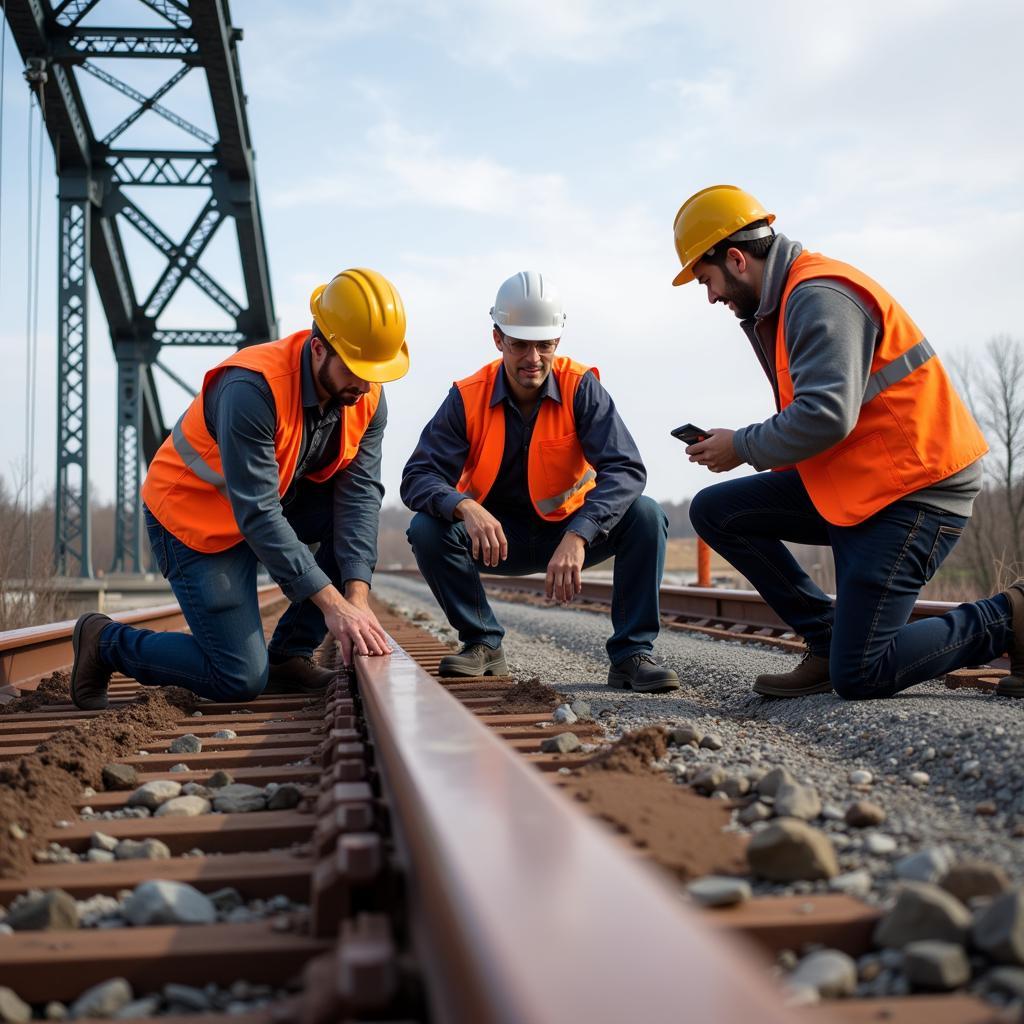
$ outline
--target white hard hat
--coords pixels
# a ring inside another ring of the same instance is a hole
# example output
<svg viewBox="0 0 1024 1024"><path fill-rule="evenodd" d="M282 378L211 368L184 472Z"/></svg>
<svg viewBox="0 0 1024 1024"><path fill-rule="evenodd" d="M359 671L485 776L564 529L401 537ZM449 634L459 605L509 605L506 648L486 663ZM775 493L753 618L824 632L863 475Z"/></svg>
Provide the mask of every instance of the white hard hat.
<svg viewBox="0 0 1024 1024"><path fill-rule="evenodd" d="M563 331L566 317L557 288L540 273L533 271L523 271L507 279L500 287L490 314L496 326L508 337L530 341L554 340L560 337Z"/></svg>

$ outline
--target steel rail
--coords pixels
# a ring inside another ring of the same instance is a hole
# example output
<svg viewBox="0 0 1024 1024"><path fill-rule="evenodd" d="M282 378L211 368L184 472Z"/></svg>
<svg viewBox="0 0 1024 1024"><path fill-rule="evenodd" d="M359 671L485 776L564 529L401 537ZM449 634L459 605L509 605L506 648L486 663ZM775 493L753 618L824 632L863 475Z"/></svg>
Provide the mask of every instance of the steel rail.
<svg viewBox="0 0 1024 1024"><path fill-rule="evenodd" d="M16 698L21 690L32 688L45 674L69 667L73 659L71 643L75 620L66 620L61 622L0 632L0 702ZM111 619L135 626L160 631L186 628L185 618L178 603L113 613ZM261 610L282 598L280 588L274 583L258 587L258 598Z"/></svg>
<svg viewBox="0 0 1024 1024"><path fill-rule="evenodd" d="M434 1020L493 1024L561 1024L567 1019L604 1021L688 1019L721 1022L793 1022L754 956L734 939L717 934L679 903L679 894L567 801L399 648L390 657L356 658L357 683L407 877L415 955L427 972Z"/></svg>

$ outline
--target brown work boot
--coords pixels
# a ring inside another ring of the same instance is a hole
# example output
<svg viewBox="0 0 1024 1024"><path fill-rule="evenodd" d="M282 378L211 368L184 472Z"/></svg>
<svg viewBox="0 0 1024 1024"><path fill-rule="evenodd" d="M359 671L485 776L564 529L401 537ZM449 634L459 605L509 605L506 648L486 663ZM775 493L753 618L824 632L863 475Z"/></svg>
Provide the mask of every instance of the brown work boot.
<svg viewBox="0 0 1024 1024"><path fill-rule="evenodd" d="M82 710L102 710L108 707L108 685L113 670L102 662L99 652L99 640L103 629L113 621L109 616L96 612L82 614L77 620L73 631L72 642L74 657L70 681L71 697L74 704Z"/></svg>
<svg viewBox="0 0 1024 1024"><path fill-rule="evenodd" d="M502 647L491 648L483 644L465 644L458 653L443 657L439 664L438 675L444 678L461 677L504 676L509 674Z"/></svg>
<svg viewBox="0 0 1024 1024"><path fill-rule="evenodd" d="M999 680L996 691L997 695L1024 698L1024 579L1019 579L1003 593L1010 603L1012 615L1011 624L1012 637L1008 646L1008 652L1010 660L1010 675Z"/></svg>
<svg viewBox="0 0 1024 1024"><path fill-rule="evenodd" d="M763 696L776 697L791 697L830 692L832 688L829 679L829 659L807 652L794 670L784 673L768 673L759 675L754 682L753 691Z"/></svg>
<svg viewBox="0 0 1024 1024"><path fill-rule="evenodd" d="M316 665L311 656L294 656L277 663L271 662L269 666L268 682L264 694L315 694L323 691L337 675L337 671L327 669Z"/></svg>

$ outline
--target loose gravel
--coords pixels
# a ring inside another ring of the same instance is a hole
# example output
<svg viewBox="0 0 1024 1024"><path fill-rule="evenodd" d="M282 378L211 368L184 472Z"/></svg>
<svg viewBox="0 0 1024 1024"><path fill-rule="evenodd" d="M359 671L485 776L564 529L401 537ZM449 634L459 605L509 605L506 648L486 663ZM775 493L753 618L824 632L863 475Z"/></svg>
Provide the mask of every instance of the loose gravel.
<svg viewBox="0 0 1024 1024"><path fill-rule="evenodd" d="M913 855L949 846L956 861L979 860L999 864L1015 886L1024 881L1024 701L1013 702L974 690L950 690L940 683L927 683L884 701L846 702L831 693L787 700L766 700L751 693L751 681L760 672L789 670L798 657L762 645L725 642L672 631L662 632L654 652L680 675L682 690L661 696L609 690L604 643L611 630L608 614L491 600L507 632L503 646L513 674L522 680L535 675L572 699L585 700L610 741L648 725L688 728L721 741L721 750L684 742L671 748L664 765L684 780L696 768L720 767L728 777L754 777L783 765L801 785L814 787L823 808L814 824L834 842L841 873L869 872L871 901L891 901L896 885L903 883L896 866ZM425 584L415 579L382 575L374 578L375 596L414 616L418 624L446 641L457 640ZM855 828L844 820L847 807L863 800L884 810L885 820L870 828ZM758 880L755 893L825 891L828 881L780 884ZM745 826L734 816L733 829L753 833L772 824L759 818L771 810L763 803ZM854 876L855 889L863 889L863 875Z"/></svg>

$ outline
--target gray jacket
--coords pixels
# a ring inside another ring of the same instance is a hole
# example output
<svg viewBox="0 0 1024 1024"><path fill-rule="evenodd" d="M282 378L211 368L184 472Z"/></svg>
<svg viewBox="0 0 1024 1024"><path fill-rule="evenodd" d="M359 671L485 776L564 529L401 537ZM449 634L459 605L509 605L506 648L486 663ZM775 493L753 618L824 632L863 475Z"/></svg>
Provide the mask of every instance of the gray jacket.
<svg viewBox="0 0 1024 1024"><path fill-rule="evenodd" d="M795 464L825 451L845 439L856 425L870 374L871 361L882 334L880 310L871 298L835 279L824 278L805 281L796 286L787 301L784 334L794 391L793 403L766 421L741 428L733 437L737 456L759 470ZM740 322L773 388L777 407L779 402L774 353L780 301L791 265L802 250L801 244L779 235L766 260L760 305L754 317ZM910 496L913 500L963 516L970 516L974 498L983 486L982 459L955 474Z"/></svg>

